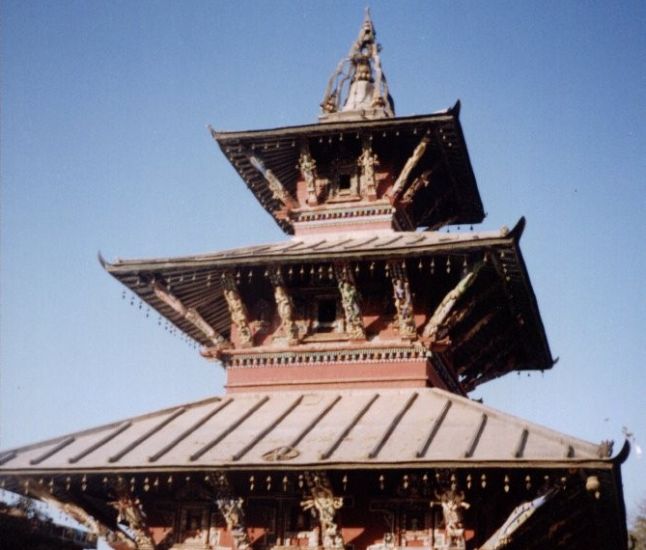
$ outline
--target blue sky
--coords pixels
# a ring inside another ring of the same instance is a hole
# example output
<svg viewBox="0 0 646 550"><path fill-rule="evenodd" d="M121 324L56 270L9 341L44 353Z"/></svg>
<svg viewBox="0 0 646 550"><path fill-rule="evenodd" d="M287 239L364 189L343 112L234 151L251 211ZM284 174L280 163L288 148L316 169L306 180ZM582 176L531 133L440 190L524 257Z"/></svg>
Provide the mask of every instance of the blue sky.
<svg viewBox="0 0 646 550"><path fill-rule="evenodd" d="M6 448L222 392L222 368L201 358L197 351L159 326L156 316L122 298L122 288L102 270L96 258L99 249L108 259L184 255L283 239L282 233L256 202L210 138L206 125L228 131L315 122L326 81L357 35L364 2L100 2L94 1L2 2L1 98L0 447ZM473 392L489 405L591 441L613 438L619 450L624 425L646 449L646 353L645 230L646 194L646 4L642 2L520 2L449 1L443 2L371 2L382 59L399 115L421 114L443 109L462 99L461 118L487 217L481 228L512 226L522 214L529 220L522 246L557 366L543 375L508 376ZM646 496L646 459L634 450L623 469L628 511Z"/></svg>

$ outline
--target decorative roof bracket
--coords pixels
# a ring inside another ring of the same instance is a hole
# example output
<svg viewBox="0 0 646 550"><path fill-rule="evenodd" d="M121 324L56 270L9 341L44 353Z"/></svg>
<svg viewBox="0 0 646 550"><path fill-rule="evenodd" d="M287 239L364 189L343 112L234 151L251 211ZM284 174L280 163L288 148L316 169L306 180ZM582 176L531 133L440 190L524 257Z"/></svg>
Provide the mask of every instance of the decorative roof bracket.
<svg viewBox="0 0 646 550"><path fill-rule="evenodd" d="M195 308L188 308L175 296L169 292L163 284L156 280L153 280L151 287L156 297L171 308L194 326L200 331L217 347L223 349L230 346L230 342L227 340L210 325L204 319Z"/></svg>
<svg viewBox="0 0 646 550"><path fill-rule="evenodd" d="M411 291L405 264L402 260L388 262L388 264L393 287L393 292L395 304L397 311L399 330L399 334L401 338L417 339L417 333L413 307Z"/></svg>
<svg viewBox="0 0 646 550"><path fill-rule="evenodd" d="M423 338L428 339L434 342L437 338L440 331L455 305L462 297L472 285L477 275L484 264L480 261L467 275L463 277L453 289L447 293L434 312L423 331Z"/></svg>
<svg viewBox="0 0 646 550"><path fill-rule="evenodd" d="M403 192L411 172L417 165L423 156L430 141L429 135L425 135L420 141L409 158L407 160L395 182L390 192L391 197L395 202L401 193Z"/></svg>
<svg viewBox="0 0 646 550"><path fill-rule="evenodd" d="M147 520L141 501L135 496L131 492L122 478L118 478L118 480L113 487L117 495L117 500L108 503L118 512L117 520L117 524L126 524L133 534L137 550L155 550L156 545L150 533L150 529Z"/></svg>
<svg viewBox="0 0 646 550"><path fill-rule="evenodd" d="M365 339L366 335L359 303L360 298L352 272L347 263L338 263L334 267L346 323L346 330L353 339Z"/></svg>
<svg viewBox="0 0 646 550"><path fill-rule="evenodd" d="M219 498L216 501L218 508L225 520L228 529L232 536L235 550L246 550L250 548L251 542L247 533L244 520L244 507L243 509L244 499L228 496Z"/></svg>
<svg viewBox="0 0 646 550"><path fill-rule="evenodd" d="M267 183L269 189L272 194L273 198L279 201L288 208L294 208L298 206L296 201L287 190L283 183L279 179L271 170L267 168L261 159L256 155L252 153L247 155L250 163L264 178Z"/></svg>
<svg viewBox="0 0 646 550"><path fill-rule="evenodd" d="M404 204L408 204L412 203L415 195L423 187L427 187L430 181L433 170L434 169L430 169L425 171L414 180L405 192L402 197L400 202Z"/></svg>
<svg viewBox="0 0 646 550"><path fill-rule="evenodd" d="M306 471L304 475L307 484L308 496L300 503L303 510L311 510L319 520L322 540L322 547L326 550L334 549L339 550L344 548L344 542L339 527L334 521L336 512L339 509L343 506L343 498L334 496L330 482L324 472L311 473Z"/></svg>
<svg viewBox="0 0 646 550"><path fill-rule="evenodd" d="M362 142L362 152L358 160L358 164L361 170L360 183L360 192L362 197L370 201L376 200L377 195L375 171L375 167L379 165L379 161L377 155L373 153L371 136L364 135Z"/></svg>
<svg viewBox="0 0 646 550"><path fill-rule="evenodd" d="M222 273L223 290L225 299L227 303L231 317L232 323L237 327L239 336L240 344L244 347L249 347L253 345L253 337L249 322L249 318L246 307L240 296L233 274L229 270Z"/></svg>
<svg viewBox="0 0 646 550"><path fill-rule="evenodd" d="M299 340L298 328L294 318L294 307L292 299L288 292L279 266L269 269L269 277L274 289L274 296L280 323L277 333L286 338L289 344L296 344Z"/></svg>
<svg viewBox="0 0 646 550"><path fill-rule="evenodd" d="M441 494L436 492L437 501L430 504L439 504L442 508L447 539L447 548L465 548L465 531L462 516L462 509L469 509L471 505L464 500L464 493L455 491L453 488L446 491Z"/></svg>
<svg viewBox="0 0 646 550"><path fill-rule="evenodd" d="M114 542L116 541L129 547L135 549L136 545L135 541L118 529L114 530L110 528L104 523L96 518L79 505L74 503L61 501L52 493L45 489L40 490L31 490L29 492L48 505L56 509L85 527L92 533L100 537L104 538L109 542Z"/></svg>
<svg viewBox="0 0 646 550"><path fill-rule="evenodd" d="M319 203L319 199L317 187L317 169L316 162L311 154L307 140L301 141L299 161L298 167L305 181L307 194L307 205L314 206Z"/></svg>

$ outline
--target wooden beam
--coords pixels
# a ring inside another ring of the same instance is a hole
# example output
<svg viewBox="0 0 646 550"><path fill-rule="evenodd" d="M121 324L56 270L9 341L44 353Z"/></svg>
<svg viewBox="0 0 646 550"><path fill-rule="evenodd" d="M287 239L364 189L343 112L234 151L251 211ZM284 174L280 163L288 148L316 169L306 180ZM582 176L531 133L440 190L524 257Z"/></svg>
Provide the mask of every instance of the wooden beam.
<svg viewBox="0 0 646 550"><path fill-rule="evenodd" d="M169 292L163 284L156 280L154 280L151 285L153 291L156 297L171 308L183 318L187 320L201 332L217 347L221 348L230 347L230 342L227 340L210 325L205 320L194 308L188 308L183 304L181 300Z"/></svg>
<svg viewBox="0 0 646 550"><path fill-rule="evenodd" d="M135 549L137 548L135 541L119 529L112 529L105 523L96 517L96 514L90 512L81 506L75 503L62 501L47 489L38 484L34 484L34 488L30 490L30 494L66 515L85 527L88 531L97 536L105 538L109 542L118 542L125 545L130 548Z"/></svg>
<svg viewBox="0 0 646 550"><path fill-rule="evenodd" d="M390 195L393 200L397 200L399 196L403 191L406 185L409 175L419 162L423 156L430 141L430 136L425 135L421 140L414 150L411 156L407 160L392 188Z"/></svg>
<svg viewBox="0 0 646 550"><path fill-rule="evenodd" d="M271 170L267 168L261 159L256 155L252 153L247 155L250 163L264 178L273 197L289 208L294 208L298 206L297 202L287 190L285 186Z"/></svg>
<svg viewBox="0 0 646 550"><path fill-rule="evenodd" d="M495 310L488 313L478 320L458 341L453 343L453 351L455 351L461 347L466 344L473 338L477 335L487 326L488 326L495 316L498 310Z"/></svg>
<svg viewBox="0 0 646 550"><path fill-rule="evenodd" d="M409 204L413 202L413 198L422 187L427 187L430 181L431 176L433 172L433 168L425 171L415 179L403 195L400 203Z"/></svg>
<svg viewBox="0 0 646 550"><path fill-rule="evenodd" d="M472 285L478 273L484 264L481 262L475 265L473 270L460 280L458 284L446 295L435 310L423 331L423 338L427 338L431 340L435 340L439 332L456 303L460 300Z"/></svg>

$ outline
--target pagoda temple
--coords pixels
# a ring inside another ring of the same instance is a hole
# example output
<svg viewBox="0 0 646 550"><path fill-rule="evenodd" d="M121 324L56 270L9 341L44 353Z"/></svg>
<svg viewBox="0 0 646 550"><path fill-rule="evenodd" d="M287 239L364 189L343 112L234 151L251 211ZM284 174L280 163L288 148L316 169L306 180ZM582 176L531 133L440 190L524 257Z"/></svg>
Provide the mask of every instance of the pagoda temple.
<svg viewBox="0 0 646 550"><path fill-rule="evenodd" d="M483 221L484 211L459 118L460 104L428 115L397 117L382 64L373 21L367 13L358 36L327 82L318 123L236 133L211 130L212 136L254 196L289 237L281 242L187 257L101 262L107 272L199 345L201 354L226 369L225 394L0 453L0 486L55 505L118 549L317 550L400 550L407 546L428 550L568 549L616 550L627 546L620 466L628 454L628 445L613 456L611 442L589 443L500 412L467 397L476 386L515 371L545 371L554 364L520 247L525 221L494 231L441 232L448 225L470 226Z"/></svg>

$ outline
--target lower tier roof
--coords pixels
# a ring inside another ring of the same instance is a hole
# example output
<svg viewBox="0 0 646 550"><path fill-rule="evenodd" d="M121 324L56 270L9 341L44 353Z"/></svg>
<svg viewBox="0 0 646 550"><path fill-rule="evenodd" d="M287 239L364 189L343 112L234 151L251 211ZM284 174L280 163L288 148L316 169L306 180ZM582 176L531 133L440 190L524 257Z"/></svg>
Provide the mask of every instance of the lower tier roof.
<svg viewBox="0 0 646 550"><path fill-rule="evenodd" d="M505 466L514 467L568 467L573 466L608 467L612 462L609 445L589 443L525 421L470 400L436 388L247 393L217 397L155 412L23 447L0 452L0 474L26 475L40 473L227 469L362 468Z"/></svg>

